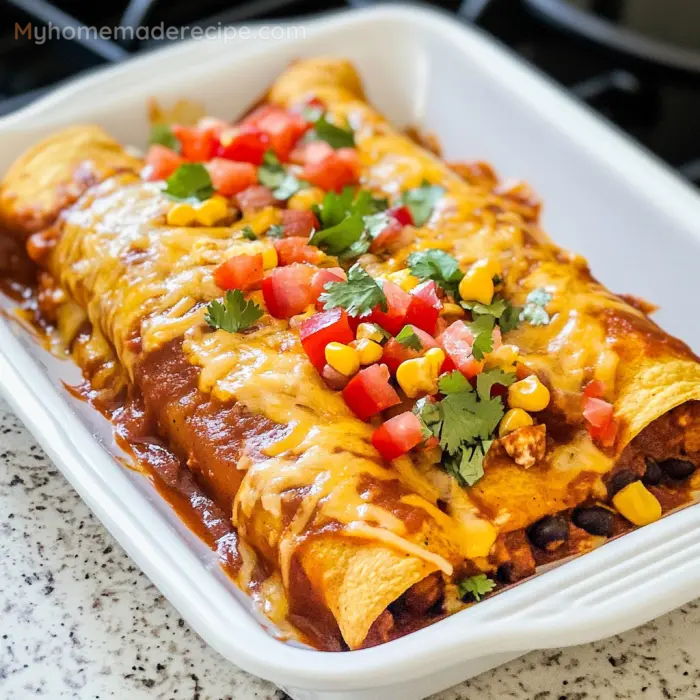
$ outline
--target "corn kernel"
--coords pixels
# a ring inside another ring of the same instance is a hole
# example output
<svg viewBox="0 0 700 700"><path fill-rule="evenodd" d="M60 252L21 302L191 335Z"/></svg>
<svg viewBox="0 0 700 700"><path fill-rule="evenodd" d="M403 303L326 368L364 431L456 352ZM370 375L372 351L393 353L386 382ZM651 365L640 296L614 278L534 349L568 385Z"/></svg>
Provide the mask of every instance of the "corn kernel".
<svg viewBox="0 0 700 700"><path fill-rule="evenodd" d="M358 372L360 365L360 355L356 349L338 342L330 342L325 349L325 358L327 363L335 370L346 376L351 376Z"/></svg>
<svg viewBox="0 0 700 700"><path fill-rule="evenodd" d="M479 557L487 557L493 546L497 537L497 532L494 526L486 520L474 517L464 518L461 524L464 534L464 542L465 546L464 553L469 559L475 559Z"/></svg>
<svg viewBox="0 0 700 700"><path fill-rule="evenodd" d="M503 437L508 434L520 428L533 425L533 419L527 412L520 408L512 408L506 412L499 425L499 437Z"/></svg>
<svg viewBox="0 0 700 700"><path fill-rule="evenodd" d="M440 370L445 360L445 355L444 351L440 348L431 348L424 354L424 358L429 361L434 370L439 374L439 370Z"/></svg>
<svg viewBox="0 0 700 700"><path fill-rule="evenodd" d="M387 279L395 284L408 293L417 286L421 282L418 278L412 275L409 269L404 269L399 271L388 274Z"/></svg>
<svg viewBox="0 0 700 700"><path fill-rule="evenodd" d="M356 335L356 339L361 340L365 339L380 343L384 339L384 335L378 326L373 323L360 323L357 328Z"/></svg>
<svg viewBox="0 0 700 700"><path fill-rule="evenodd" d="M228 216L228 204L226 199L220 196L214 196L198 204L196 208L196 218L199 223L205 226L213 226L223 220Z"/></svg>
<svg viewBox="0 0 700 700"><path fill-rule="evenodd" d="M535 412L543 410L547 407L550 401L550 391L540 381L536 375L530 375L524 379L514 383L508 388L508 403L511 408L520 408L530 412Z"/></svg>
<svg viewBox="0 0 700 700"><path fill-rule="evenodd" d="M502 277L502 268L501 264L499 260L495 258L487 258L485 264L485 266L492 278L496 276Z"/></svg>
<svg viewBox="0 0 700 700"><path fill-rule="evenodd" d="M369 339L359 339L351 344L358 352L360 360L360 364L364 366L372 364L379 361L381 359L383 352L382 346L378 343Z"/></svg>
<svg viewBox="0 0 700 700"><path fill-rule="evenodd" d="M311 209L312 205L316 204L320 205L324 198L325 194L322 189L316 187L312 187L301 190L290 197L287 203L288 208L294 210L307 210Z"/></svg>
<svg viewBox="0 0 700 700"><path fill-rule="evenodd" d="M443 304L440 314L441 316L446 317L460 318L465 315L465 311L459 304L448 302Z"/></svg>
<svg viewBox="0 0 700 700"><path fill-rule="evenodd" d="M196 221L196 213L194 209L190 204L184 203L176 203L168 210L166 219L169 226L192 226Z"/></svg>
<svg viewBox="0 0 700 700"><path fill-rule="evenodd" d="M274 268L278 266L278 255L274 247L268 247L263 250L261 254L262 254L263 266L264 270L269 270Z"/></svg>
<svg viewBox="0 0 700 700"><path fill-rule="evenodd" d="M519 359L519 350L517 346L510 344L504 344L486 355L486 366L490 368L493 367L498 367L507 371L514 371L515 366Z"/></svg>
<svg viewBox="0 0 700 700"><path fill-rule="evenodd" d="M636 481L629 484L619 491L613 498L613 506L628 520L639 527L658 520L662 514L662 509L658 500L644 485L641 481Z"/></svg>
<svg viewBox="0 0 700 700"><path fill-rule="evenodd" d="M464 276L459 285L459 291L460 295L464 300L475 301L486 305L491 303L493 298L494 292L493 275L489 266L488 260L482 259L473 264Z"/></svg>
<svg viewBox="0 0 700 700"><path fill-rule="evenodd" d="M445 357L443 351L438 348L433 348L423 357L406 360L399 365L396 372L396 379L405 394L410 398L416 398L420 393L436 394L438 390L438 377L440 369Z"/></svg>

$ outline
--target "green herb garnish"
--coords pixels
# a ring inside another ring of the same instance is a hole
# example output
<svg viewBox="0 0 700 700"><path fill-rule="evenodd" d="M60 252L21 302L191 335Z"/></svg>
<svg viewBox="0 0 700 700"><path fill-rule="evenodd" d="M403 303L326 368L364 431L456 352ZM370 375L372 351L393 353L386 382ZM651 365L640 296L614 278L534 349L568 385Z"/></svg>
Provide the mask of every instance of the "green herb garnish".
<svg viewBox="0 0 700 700"><path fill-rule="evenodd" d="M448 394L459 393L472 390L472 388L468 381L460 371L454 370L440 377L438 385L440 393L447 395Z"/></svg>
<svg viewBox="0 0 700 700"><path fill-rule="evenodd" d="M266 230L265 235L270 238L278 239L284 237L284 227L279 224L272 225Z"/></svg>
<svg viewBox="0 0 700 700"><path fill-rule="evenodd" d="M546 325L550 322L550 316L544 307L552 300L552 296L544 287L539 287L529 293L526 299L526 303L519 315L519 321L526 321L535 326Z"/></svg>
<svg viewBox="0 0 700 700"><path fill-rule="evenodd" d="M472 353L475 359L479 361L483 359L485 355L493 350L493 332L495 324L495 320L493 316L485 315L477 317L473 322L467 324L474 337L472 348Z"/></svg>
<svg viewBox="0 0 700 700"><path fill-rule="evenodd" d="M424 348L419 337L415 332L412 326L406 324L395 338L398 343L409 349L420 351Z"/></svg>
<svg viewBox="0 0 700 700"><path fill-rule="evenodd" d="M223 330L232 333L248 329L265 313L258 305L251 301L246 301L241 291L237 289L227 291L223 303L217 300L212 301L208 306L205 316L205 320L210 327Z"/></svg>
<svg viewBox="0 0 700 700"><path fill-rule="evenodd" d="M241 231L241 234L244 239L252 241L258 240L258 236L254 232L250 225L246 225Z"/></svg>
<svg viewBox="0 0 700 700"><path fill-rule="evenodd" d="M477 375L476 384L477 393L482 400L489 400L491 397L491 390L494 385L500 385L507 387L514 383L516 379L515 373L505 371L499 368L493 368L481 372Z"/></svg>
<svg viewBox="0 0 700 700"><path fill-rule="evenodd" d="M211 197L215 191L208 172L202 164L196 163L184 163L166 180L166 187L163 193L173 199L180 200L195 200L202 201Z"/></svg>
<svg viewBox="0 0 700 700"><path fill-rule="evenodd" d="M338 307L345 309L349 315L355 317L365 315L378 306L383 311L387 312L387 301L382 289L373 277L368 274L357 262L348 270L346 282L331 282L325 285L325 290L318 299L323 303L326 310Z"/></svg>
<svg viewBox="0 0 700 700"><path fill-rule="evenodd" d="M457 260L452 256L439 249L429 249L412 253L408 259L408 265L412 274L422 280L433 280L445 291L455 295L460 282L465 274L460 270Z"/></svg>
<svg viewBox="0 0 700 700"><path fill-rule="evenodd" d="M353 189L348 187L339 195L333 192L327 193L320 207L316 207L314 211L321 224L321 229L313 234L309 241L309 245L315 245L330 254L351 257L353 252L355 256L364 253L365 217L371 215L374 202L371 194L367 191L360 191L355 198Z"/></svg>
<svg viewBox="0 0 700 700"><path fill-rule="evenodd" d="M483 597L493 591L496 587L496 583L484 574L478 574L465 579L458 584L458 591L460 598L464 598L470 595L477 603Z"/></svg>
<svg viewBox="0 0 700 700"><path fill-rule="evenodd" d="M411 212L414 225L418 227L422 226L429 220L434 208L437 203L444 195L446 191L444 187L437 185L431 185L425 181L420 187L409 190L404 193L400 199L400 203L405 204Z"/></svg>
<svg viewBox="0 0 700 700"><path fill-rule="evenodd" d="M161 123L156 123L152 125L149 141L150 144L160 144L178 153L181 151L181 143L174 134L169 124Z"/></svg>
<svg viewBox="0 0 700 700"><path fill-rule="evenodd" d="M355 146L354 134L352 130L340 127L328 121L325 114L321 114L315 121L312 129L304 139L311 141L314 140L321 140L327 142L332 148L337 149L347 147L351 148Z"/></svg>
<svg viewBox="0 0 700 700"><path fill-rule="evenodd" d="M263 162L258 168L258 179L261 184L271 189L273 195L277 200L284 201L303 188L304 183L291 173L284 168L275 154L272 150L268 150L264 155Z"/></svg>

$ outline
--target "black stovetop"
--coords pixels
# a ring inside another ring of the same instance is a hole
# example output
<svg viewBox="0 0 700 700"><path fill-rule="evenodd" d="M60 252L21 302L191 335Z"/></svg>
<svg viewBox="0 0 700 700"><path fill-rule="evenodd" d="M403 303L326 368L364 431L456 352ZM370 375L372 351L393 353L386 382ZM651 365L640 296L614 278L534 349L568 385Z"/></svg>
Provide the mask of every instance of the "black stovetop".
<svg viewBox="0 0 700 700"><path fill-rule="evenodd" d="M479 25L591 105L692 180L700 185L700 40L700 2L685 0L443 0L433 3L454 14L458 20ZM6 19L0 31L0 114L6 114L36 98L59 82L97 66L127 59L136 53L152 49L163 42L134 41L88 41L53 39L40 45L16 33L16 24L25 28L27 23L72 27L157 26L210 25L298 17L339 8L372 4L374 0L199 0L193 3L180 0L2 0Z"/></svg>

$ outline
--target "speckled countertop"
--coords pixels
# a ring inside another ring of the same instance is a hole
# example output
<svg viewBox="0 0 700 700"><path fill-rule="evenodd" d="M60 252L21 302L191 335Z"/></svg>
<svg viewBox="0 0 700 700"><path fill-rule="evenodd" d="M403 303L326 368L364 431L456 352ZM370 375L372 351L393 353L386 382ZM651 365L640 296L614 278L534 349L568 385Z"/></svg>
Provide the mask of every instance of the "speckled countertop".
<svg viewBox="0 0 700 700"><path fill-rule="evenodd" d="M138 700L281 700L287 696L273 686L235 668L202 642L144 575L135 567L39 448L24 427L0 399L0 700L26 700L31 697ZM700 605L693 603L641 628L599 643L559 650L535 652L435 696L433 700L572 700L617 699L642 700L700 698Z"/></svg>

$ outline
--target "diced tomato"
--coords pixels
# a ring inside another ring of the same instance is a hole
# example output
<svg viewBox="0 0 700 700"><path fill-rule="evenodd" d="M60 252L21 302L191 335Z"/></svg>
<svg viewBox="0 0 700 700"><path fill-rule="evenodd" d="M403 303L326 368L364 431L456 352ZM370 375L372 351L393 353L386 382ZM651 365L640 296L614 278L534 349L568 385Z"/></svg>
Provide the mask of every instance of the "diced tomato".
<svg viewBox="0 0 700 700"><path fill-rule="evenodd" d="M325 290L325 285L331 282L340 282L346 280L346 275L342 268L329 268L327 269L322 269L316 272L312 280L312 292L313 296L316 300L316 307L319 311L323 310L324 303L318 299Z"/></svg>
<svg viewBox="0 0 700 700"><path fill-rule="evenodd" d="M355 178L358 179L361 173L361 165L358 152L355 148L349 147L342 147L344 148L337 149L335 153L339 160L349 167L355 173Z"/></svg>
<svg viewBox="0 0 700 700"><path fill-rule="evenodd" d="M290 162L300 165L311 165L318 164L334 154L334 149L325 141L318 140L305 143L299 145L290 153Z"/></svg>
<svg viewBox="0 0 700 700"><path fill-rule="evenodd" d="M423 439L422 425L420 419L409 410L384 422L372 435L372 443L385 460L393 460L404 454L421 443Z"/></svg>
<svg viewBox="0 0 700 700"><path fill-rule="evenodd" d="M437 320L442 307L442 303L438 296L435 281L429 280L420 284L410 292L410 302L406 314L406 323L411 324L431 334L434 333Z"/></svg>
<svg viewBox="0 0 700 700"><path fill-rule="evenodd" d="M612 446L616 438L618 426L613 417L613 405L605 400L591 396L587 396L583 402L583 414L588 424L588 431L592 438L598 440L604 446ZM601 387L595 386L592 391L598 391Z"/></svg>
<svg viewBox="0 0 700 700"><path fill-rule="evenodd" d="M387 214L391 216L399 222L402 226L413 225L413 218L410 209L404 205L393 207L387 210Z"/></svg>
<svg viewBox="0 0 700 700"><path fill-rule="evenodd" d="M333 191L340 192L344 187L357 183L359 178L359 167L357 161L351 158L347 152L354 149L339 149L318 162L307 162L302 173L301 178L326 191Z"/></svg>
<svg viewBox="0 0 700 700"><path fill-rule="evenodd" d="M255 166L249 163L236 162L220 158L213 158L206 165L206 167L216 191L225 197L229 197L237 194L257 183L257 172Z"/></svg>
<svg viewBox="0 0 700 700"><path fill-rule="evenodd" d="M483 370L484 360L478 361L473 357L472 348L474 337L468 327L461 321L454 321L437 339L447 356L454 364L457 369L464 374L466 378L470 379Z"/></svg>
<svg viewBox="0 0 700 700"><path fill-rule="evenodd" d="M311 126L298 115L287 111L281 107L274 105L265 105L257 109L244 120L243 124L256 127L268 136L270 145L281 160L286 160L297 141Z"/></svg>
<svg viewBox="0 0 700 700"><path fill-rule="evenodd" d="M397 335L406 323L406 315L411 299L410 295L397 285L386 280L383 285L383 289L387 302L387 312L383 312L378 306L371 312L367 320L376 323L393 335Z"/></svg>
<svg viewBox="0 0 700 700"><path fill-rule="evenodd" d="M387 225L375 236L370 247L370 252L375 253L381 252L391 246L398 238L403 230L403 226L395 219L390 218Z"/></svg>
<svg viewBox="0 0 700 700"><path fill-rule="evenodd" d="M216 156L230 160L247 162L256 165L262 165L264 153L270 148L269 136L255 126L246 125L236 128L232 127L221 132L216 152Z"/></svg>
<svg viewBox="0 0 700 700"><path fill-rule="evenodd" d="M202 129L195 127L190 127L174 124L171 131L180 142L182 155L187 161L194 162L207 162L213 157L216 151L217 141L213 132L209 129Z"/></svg>
<svg viewBox="0 0 700 700"><path fill-rule="evenodd" d="M347 313L342 308L335 308L330 310L318 313L303 321L300 327L300 333L302 345L309 359L319 372L322 372L326 364L325 349L330 342L336 342L347 344L354 340L354 335L349 325Z"/></svg>
<svg viewBox="0 0 700 700"><path fill-rule="evenodd" d="M217 267L214 272L214 280L219 287L225 290L239 289L245 291L259 287L263 277L263 261L261 253L254 255L242 255L234 256Z"/></svg>
<svg viewBox="0 0 700 700"><path fill-rule="evenodd" d="M283 227L283 234L287 237L295 237L299 236L307 238L311 235L311 233L319 227L319 223L315 215L312 211L304 210L296 210L286 209L281 212L281 219Z"/></svg>
<svg viewBox="0 0 700 700"><path fill-rule="evenodd" d="M403 361L421 356L428 350L438 346L437 341L429 334L419 328L412 326L413 332L417 335L421 342L422 348L420 351L407 347L399 342L394 338L389 339L383 347L383 353L381 361L386 364L392 374L395 374L397 368Z"/></svg>
<svg viewBox="0 0 700 700"><path fill-rule="evenodd" d="M275 198L270 189L261 185L252 185L237 194L235 201L238 207L246 214L253 213L269 206L274 206L280 203Z"/></svg>
<svg viewBox="0 0 700 700"><path fill-rule="evenodd" d="M586 398L593 398L602 399L605 394L605 385L602 381L598 380L593 380L588 383L584 389L583 393L584 399L584 403Z"/></svg>
<svg viewBox="0 0 700 700"><path fill-rule="evenodd" d="M284 266L294 263L304 263L317 264L324 257L322 252L315 246L308 245L308 239L304 237L292 237L279 239L274 241L274 246L277 252L279 260L279 265Z"/></svg>
<svg viewBox="0 0 700 700"><path fill-rule="evenodd" d="M173 150L159 144L154 144L149 147L145 160L146 165L141 174L142 178L147 181L167 179L181 165L185 162L183 158Z"/></svg>
<svg viewBox="0 0 700 700"><path fill-rule="evenodd" d="M262 288L265 303L270 314L276 318L289 318L306 310L309 305L314 301L311 288L311 281L317 269L306 264L293 264L288 266L273 269L268 276L263 279Z"/></svg>
<svg viewBox="0 0 700 700"><path fill-rule="evenodd" d="M362 370L352 378L343 391L343 398L351 410L362 420L367 420L372 416L392 406L399 404L401 400L398 394L389 383L389 369L384 364L374 364Z"/></svg>

